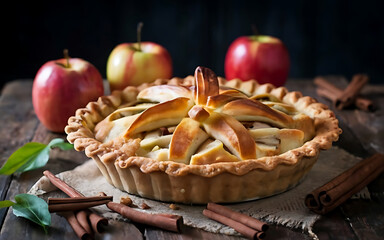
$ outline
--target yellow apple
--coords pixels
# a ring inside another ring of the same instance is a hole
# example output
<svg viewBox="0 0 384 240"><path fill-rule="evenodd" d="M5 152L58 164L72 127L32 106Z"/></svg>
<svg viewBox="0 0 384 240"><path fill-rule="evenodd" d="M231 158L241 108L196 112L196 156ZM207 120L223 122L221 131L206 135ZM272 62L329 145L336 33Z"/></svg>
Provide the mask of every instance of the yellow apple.
<svg viewBox="0 0 384 240"><path fill-rule="evenodd" d="M142 42L139 50L138 43L124 43L120 44L114 48L109 57L107 64L107 78L109 82L111 90L119 90L124 89L127 85L136 86L146 82L151 82L159 78L172 78L172 62L171 57L167 50L159 44L151 42Z"/></svg>

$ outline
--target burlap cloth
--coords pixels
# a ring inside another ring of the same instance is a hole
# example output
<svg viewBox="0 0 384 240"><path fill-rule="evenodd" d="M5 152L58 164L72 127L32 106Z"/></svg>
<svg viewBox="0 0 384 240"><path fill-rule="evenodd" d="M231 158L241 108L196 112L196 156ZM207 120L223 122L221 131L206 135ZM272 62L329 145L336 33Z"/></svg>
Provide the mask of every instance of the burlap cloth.
<svg viewBox="0 0 384 240"><path fill-rule="evenodd" d="M319 159L313 168L301 183L294 188L281 194L262 199L246 202L234 204L228 204L227 206L235 210L265 221L294 228L300 228L311 236L316 239L316 235L312 231L312 226L321 216L308 210L304 204L304 199L307 194L316 188L324 184L345 170L357 163L360 159L337 147L332 147L331 149L321 152ZM177 204L179 210L173 210L169 208L170 204L151 200L128 194L108 184L98 169L92 159L72 170L60 173L57 176L86 196L92 196L102 192L113 196L114 201L119 202L121 196L129 196L138 207L143 201L152 208L145 210L138 209L136 210L154 213L170 213L183 216L186 225L205 230L211 232L232 235L238 235L238 233L231 228L209 219L201 214L205 206L199 205L195 206L189 205ZM41 179L36 182L29 192L30 194L39 195L43 198L47 198L51 196L64 196L50 182L44 175ZM112 212L104 206L95 208L98 212L108 218L118 219L122 219L120 215ZM364 188L360 193L358 197L369 198L369 192Z"/></svg>

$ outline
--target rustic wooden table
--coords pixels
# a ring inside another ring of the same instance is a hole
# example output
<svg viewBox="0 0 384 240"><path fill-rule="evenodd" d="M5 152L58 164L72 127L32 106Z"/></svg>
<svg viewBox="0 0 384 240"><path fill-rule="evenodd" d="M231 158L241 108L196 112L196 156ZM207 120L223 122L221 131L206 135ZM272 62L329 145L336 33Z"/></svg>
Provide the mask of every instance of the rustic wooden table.
<svg viewBox="0 0 384 240"><path fill-rule="evenodd" d="M4 163L13 152L27 142L34 141L47 143L53 138L58 137L65 138L65 135L60 135L49 132L41 125L35 115L31 100L32 80L19 80L8 83L3 89L0 98L0 166ZM384 174L383 174L368 186L372 196L372 200L350 200L334 211L320 219L314 226L314 231L320 239L383 239L384 233ZM363 94L374 101L378 108L375 112L365 112L353 109L340 111L335 111L344 132L336 144L350 152L358 156L364 157L376 151L384 154L384 85L365 86ZM9 176L0 176L0 186L1 200L9 199L13 200L16 194L27 192L30 188L42 175L43 170L47 169L54 173L72 169L86 160L85 154L74 151L62 151L54 150L47 165L42 169L35 170L21 174L16 174ZM52 223L47 235L39 226L31 222L13 215L11 210L4 208L0 210L0 239L77 239L67 222L56 214L52 214ZM134 224L127 222L110 221L110 225L105 233L96 238L101 239L237 239L241 238L210 233L188 227L183 228L181 234L172 233L146 226ZM290 229L282 226L272 225L267 233L267 239L311 239L308 235L300 230ZM287 89L302 91L304 95L308 95L316 98L320 101L329 105L328 101L317 96L312 81L290 79L287 83ZM345 79L338 77L331 77L332 82L345 86Z"/></svg>

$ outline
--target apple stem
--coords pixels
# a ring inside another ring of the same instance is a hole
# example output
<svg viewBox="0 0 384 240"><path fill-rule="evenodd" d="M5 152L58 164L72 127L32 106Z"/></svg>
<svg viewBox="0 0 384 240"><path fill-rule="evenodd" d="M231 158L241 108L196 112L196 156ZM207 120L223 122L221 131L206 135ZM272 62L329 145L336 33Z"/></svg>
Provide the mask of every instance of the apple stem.
<svg viewBox="0 0 384 240"><path fill-rule="evenodd" d="M138 51L141 51L141 33L143 25L143 22L139 22L137 28L137 37L138 47Z"/></svg>
<svg viewBox="0 0 384 240"><path fill-rule="evenodd" d="M70 67L69 60L69 58L68 49L64 49L63 52L64 57L66 60L66 66L64 67L69 68Z"/></svg>
<svg viewBox="0 0 384 240"><path fill-rule="evenodd" d="M259 35L258 29L257 28L255 24L252 24L251 27L252 27L252 31L255 36Z"/></svg>

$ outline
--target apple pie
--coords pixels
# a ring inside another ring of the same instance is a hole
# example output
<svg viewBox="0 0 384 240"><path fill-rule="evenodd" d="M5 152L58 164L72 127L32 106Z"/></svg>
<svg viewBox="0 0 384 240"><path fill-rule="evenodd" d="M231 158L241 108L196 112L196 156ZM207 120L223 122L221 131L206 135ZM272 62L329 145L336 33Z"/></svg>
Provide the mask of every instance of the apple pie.
<svg viewBox="0 0 384 240"><path fill-rule="evenodd" d="M135 87L130 86L121 91L115 91L109 96L100 97L97 102L91 102L84 108L77 110L75 116L71 117L65 130L68 135L68 141L74 144L76 150L85 152L87 156L95 160L100 170L110 184L127 192L156 200L187 203L228 202L237 202L260 198L283 192L297 185L316 162L320 150L330 148L341 132L334 114L324 105L309 97L304 97L298 92L290 92L284 87L275 88L270 84L260 85L254 80L244 82L237 79L229 81L223 78L218 78L212 70L198 66L194 75L183 78L161 79Z"/></svg>

